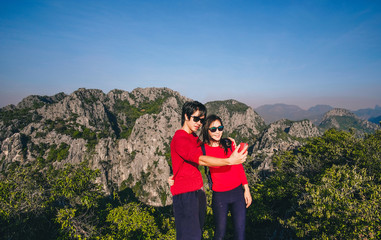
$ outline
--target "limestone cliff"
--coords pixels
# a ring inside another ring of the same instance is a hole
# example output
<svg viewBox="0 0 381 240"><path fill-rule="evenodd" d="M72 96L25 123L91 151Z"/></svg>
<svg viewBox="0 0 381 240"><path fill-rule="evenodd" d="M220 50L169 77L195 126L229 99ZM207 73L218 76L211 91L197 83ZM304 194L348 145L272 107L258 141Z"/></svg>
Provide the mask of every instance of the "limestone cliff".
<svg viewBox="0 0 381 240"><path fill-rule="evenodd" d="M172 200L167 182L170 172L170 141L176 130L180 128L181 106L189 99L168 88L137 88L130 92L119 90L113 90L106 94L97 89L87 89L81 88L68 95L60 93L51 97L33 95L25 98L17 106L11 105L0 109L0 174L14 164L39 164L46 167L61 167L67 163L76 164L85 161L94 169L101 169L101 175L98 180L102 185L106 193L131 188L140 201L153 206L170 205ZM249 143L251 158L259 159L258 169L271 171L271 157L278 151L290 150L303 144L304 139L321 135L321 131L308 120L299 121L281 120L266 126L264 120L250 107L235 100L206 102L209 114L214 113L220 116L224 122L226 135L234 138L239 142L244 141ZM333 118L347 116L344 110L337 110L327 115L322 124Z"/></svg>
<svg viewBox="0 0 381 240"><path fill-rule="evenodd" d="M262 161L258 168L261 170L272 171L271 157L278 152L291 150L296 148L302 145L305 139L319 136L321 134L318 128L312 124L311 120L295 121L291 121L286 119L282 119L270 124L263 132L255 143L253 147L253 153L258 156L262 156Z"/></svg>
<svg viewBox="0 0 381 240"><path fill-rule="evenodd" d="M149 88L147 89L135 89L131 93L120 90L114 90L106 94L96 89L79 89L69 95L60 95L55 98L32 96L26 98L16 106L1 109L0 134L1 153L0 151L1 170L5 170L9 164L36 161L46 164L51 162L54 166L59 167L67 163L75 164L87 160L93 169L101 169L102 174L99 180L104 186L105 191L109 193L115 189L128 187L133 189L138 197L145 203L156 206L161 205L167 205L171 203L170 193L166 180L170 173L169 160L169 143L176 129L180 128L180 114L183 103L188 100L176 92L166 88Z"/></svg>

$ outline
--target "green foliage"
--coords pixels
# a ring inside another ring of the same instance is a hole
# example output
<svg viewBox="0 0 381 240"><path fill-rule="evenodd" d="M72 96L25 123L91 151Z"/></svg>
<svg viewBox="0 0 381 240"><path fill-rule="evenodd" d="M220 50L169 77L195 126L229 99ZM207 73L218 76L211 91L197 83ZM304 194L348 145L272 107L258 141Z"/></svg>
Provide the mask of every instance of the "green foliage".
<svg viewBox="0 0 381 240"><path fill-rule="evenodd" d="M79 213L78 209L68 207L70 208L63 208L59 209L56 218L56 222L61 226L59 239L91 239L98 235L96 231L95 220L98 218L91 212L87 212L84 214Z"/></svg>
<svg viewBox="0 0 381 240"><path fill-rule="evenodd" d="M62 119L58 119L54 121L50 120L46 120L45 123L47 127L47 131L52 131L54 130L59 133L62 134L68 135L75 139L77 139L81 138L86 140L87 142L86 146L87 146L89 152L94 149L100 138L109 136L103 132L105 131L100 131L98 134L90 129L75 122L76 117L74 114L73 117L67 123L66 121Z"/></svg>
<svg viewBox="0 0 381 240"><path fill-rule="evenodd" d="M275 171L271 177L264 179L252 187L253 203L248 212L248 218L252 227L248 229L249 235L257 236L261 239L269 238L275 232L284 238L321 239L376 239L380 237L380 198L380 156L381 130L361 138L356 137L354 132L339 131L332 129L325 132L323 136L308 140L306 144L298 149L281 153L275 156L273 160Z"/></svg>
<svg viewBox="0 0 381 240"><path fill-rule="evenodd" d="M289 139L291 136L284 131L282 130L284 129L279 128L277 129L276 130L276 138L279 139L286 141L289 141Z"/></svg>
<svg viewBox="0 0 381 240"><path fill-rule="evenodd" d="M91 216L91 210L98 206L98 202L103 195L100 186L94 182L100 172L89 169L85 162L78 166L67 165L62 169L53 169L49 171L45 171L39 168L39 165L23 166L18 166L8 169L7 175L1 175L0 188L0 235L7 239L48 239L73 236L73 228L78 230L75 234L79 235L83 238L91 233L95 226L92 221L97 218ZM89 229L84 232L83 229Z"/></svg>
<svg viewBox="0 0 381 240"><path fill-rule="evenodd" d="M91 170L84 161L79 165L66 164L63 168L44 170L40 169L38 164L33 164L29 167L15 165L8 169L7 175L1 175L0 188L0 235L7 239L175 239L174 223L173 216L169 209L163 209L148 207L138 203L131 190L126 196L127 187L119 196L116 192L113 199L104 195L99 184L94 181L99 177L99 170Z"/></svg>
<svg viewBox="0 0 381 240"><path fill-rule="evenodd" d="M212 192L211 190L207 190L205 191L206 197L207 207L206 211L206 215L203 234L203 239L213 239L215 226L213 217L212 202ZM204 184L206 179L205 174L204 175ZM202 166L202 168L200 170L204 168Z"/></svg>
<svg viewBox="0 0 381 240"><path fill-rule="evenodd" d="M58 149L57 149L55 144L52 145L48 154L47 159L48 162L52 162L56 161L60 162L68 157L69 153L70 145L69 145L65 143L61 143Z"/></svg>
<svg viewBox="0 0 381 240"><path fill-rule="evenodd" d="M136 196L140 198L145 198L147 197L149 193L144 190L143 187L147 182L148 179L152 172L148 171L147 172L141 171L139 180L138 180L132 188L133 191L135 195Z"/></svg>
<svg viewBox="0 0 381 240"><path fill-rule="evenodd" d="M43 237L45 233L49 228L44 229L40 228L47 223L42 213L43 213L47 207L47 199L43 175L36 169L31 167L24 167L17 166L9 169L7 175L0 177L0 236L5 239L20 239L37 238L38 234ZM28 238L23 238L23 236L28 236Z"/></svg>
<svg viewBox="0 0 381 240"><path fill-rule="evenodd" d="M289 214L290 208L295 203L302 192L304 184L307 180L301 176L291 176L283 173L274 175L262 182L260 182L251 187L251 192L253 200L253 203L247 211L247 225L249 226L246 231L248 236L255 236L259 239L267 239L271 238L275 230L280 227L278 220L280 218L285 218Z"/></svg>
<svg viewBox="0 0 381 240"><path fill-rule="evenodd" d="M354 159L355 164L362 168L366 168L368 173L370 175L375 177L375 181L379 184L381 184L381 129L372 134L366 135L363 141L359 142L357 148L352 150L351 153L352 155L356 156Z"/></svg>
<svg viewBox="0 0 381 240"><path fill-rule="evenodd" d="M50 187L50 194L52 200L59 200L62 205L66 206L82 206L89 209L89 208L97 206L97 201L102 197L101 190L101 186L95 183L95 179L99 174L99 170L92 170L88 167L86 162L82 162L79 166L74 166L67 163L64 168L59 170L53 170L48 173L47 177Z"/></svg>
<svg viewBox="0 0 381 240"><path fill-rule="evenodd" d="M38 164L38 168L42 169L46 166L47 162L43 157L46 151L47 152L49 148L49 145L46 143L40 143L37 145L32 142L30 144L29 152L30 151L32 156L35 157Z"/></svg>
<svg viewBox="0 0 381 240"><path fill-rule="evenodd" d="M381 186L374 183L372 177L368 176L365 169L351 168L346 165L342 166L334 166L326 171L319 183L315 184L307 183L305 189L307 194L302 197L299 201L300 209L292 218L288 219L286 225L295 230L297 236L306 239L380 239L381 235Z"/></svg>
<svg viewBox="0 0 381 240"><path fill-rule="evenodd" d="M170 144L169 144L166 142L164 142L164 155L167 162L169 166L172 166L172 162L170 148Z"/></svg>
<svg viewBox="0 0 381 240"><path fill-rule="evenodd" d="M154 218L151 213L154 212L154 208L144 208L141 204L133 203L129 203L122 206L112 209L109 213L107 217L106 223L109 224L108 228L110 232L106 235L104 239L160 239L160 232Z"/></svg>
<svg viewBox="0 0 381 240"><path fill-rule="evenodd" d="M247 212L247 222L246 226L247 238L266 239L381 239L381 210L381 130L360 138L352 132L338 131L333 129L325 132L323 136L310 139L300 148L277 154L273 160L275 171L260 180L255 169L256 161L248 159L245 168L250 184L253 202ZM15 162L7 165L3 160L3 170L0 174L0 236L5 239L175 239L174 220L171 208L156 208L147 206L136 199L148 194L142 190L147 179L154 177L146 173L142 173L140 179L133 179L132 175L123 183L119 192L114 192L112 196L105 196L100 185L96 183L100 172L89 168L86 162L79 165L66 165L56 170L49 161L64 159L69 149L67 143L59 146L43 144L36 145L25 139L25 144L32 146L29 150L37 159L38 164L22 164ZM214 224L211 206L211 191L206 191L208 203L206 221L203 235L205 239L212 239L214 234ZM78 134L82 137L94 138L93 132L83 128ZM233 224L228 222L227 238L232 237ZM161 200L165 203L164 189L161 189ZM50 148L46 162L42 156ZM254 158L264 159L260 155ZM137 183L130 189L133 182Z"/></svg>
<svg viewBox="0 0 381 240"><path fill-rule="evenodd" d="M365 133L370 133L374 132L374 130L368 127L356 118L349 116L332 116L332 118L338 124L339 128L338 130L346 131L350 131L351 127ZM337 128L335 124L334 126L333 124L329 122L327 123L323 123L318 127L323 130L327 130L331 128Z"/></svg>
<svg viewBox="0 0 381 240"><path fill-rule="evenodd" d="M22 129L26 126L33 122L37 122L41 120L42 117L35 111L34 110L30 108L26 108L20 109L17 108L12 110L6 111L0 111L0 120L3 121L4 125L6 126L10 126L14 125L14 129Z"/></svg>
<svg viewBox="0 0 381 240"><path fill-rule="evenodd" d="M351 164L355 163L356 153L362 152L359 150L361 139L356 138L353 133L332 129L325 132L323 136L311 139L304 145L297 150L292 152L284 152L274 158L274 162L275 166L279 172L283 172L291 174L298 174L303 175L309 178L319 177L319 174L334 164Z"/></svg>

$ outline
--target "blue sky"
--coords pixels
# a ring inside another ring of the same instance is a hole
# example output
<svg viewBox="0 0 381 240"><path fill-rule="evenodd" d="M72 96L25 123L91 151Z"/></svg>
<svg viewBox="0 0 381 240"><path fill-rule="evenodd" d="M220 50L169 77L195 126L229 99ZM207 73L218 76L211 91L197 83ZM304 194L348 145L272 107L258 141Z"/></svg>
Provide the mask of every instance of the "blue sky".
<svg viewBox="0 0 381 240"><path fill-rule="evenodd" d="M10 104L16 104L28 95L53 95L59 92L71 93L81 87L101 89L106 93L113 89L131 91L138 87L168 87L187 97L204 102L215 100L236 99L254 108L266 104L282 103L297 105L305 109L320 103L353 110L381 105L381 1L375 0L348 1L324 0L309 1L181 0L133 0L108 1L86 0L80 1L64 0L35 1L1 0L0 5L0 107Z"/></svg>

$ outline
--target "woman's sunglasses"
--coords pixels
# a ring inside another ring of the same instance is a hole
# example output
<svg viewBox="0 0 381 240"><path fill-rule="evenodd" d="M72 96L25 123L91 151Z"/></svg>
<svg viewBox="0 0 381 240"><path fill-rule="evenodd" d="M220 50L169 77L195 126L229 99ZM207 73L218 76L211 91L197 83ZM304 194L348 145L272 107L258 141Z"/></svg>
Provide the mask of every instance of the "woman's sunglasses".
<svg viewBox="0 0 381 240"><path fill-rule="evenodd" d="M220 125L222 126L217 127L213 127L208 129L212 132L216 132L218 130L219 131L223 131L224 127L225 126Z"/></svg>
<svg viewBox="0 0 381 240"><path fill-rule="evenodd" d="M196 123L200 121L202 125L203 123L204 125L205 119L206 118L202 118L199 116L190 116L192 117L194 122Z"/></svg>

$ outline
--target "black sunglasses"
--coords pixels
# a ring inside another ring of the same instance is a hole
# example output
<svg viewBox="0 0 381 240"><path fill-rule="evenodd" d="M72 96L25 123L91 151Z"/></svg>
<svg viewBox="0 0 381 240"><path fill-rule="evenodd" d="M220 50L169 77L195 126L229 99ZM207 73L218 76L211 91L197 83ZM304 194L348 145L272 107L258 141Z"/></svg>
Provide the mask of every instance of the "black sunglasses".
<svg viewBox="0 0 381 240"><path fill-rule="evenodd" d="M202 118L199 116L190 116L192 117L194 122L196 123L200 121L202 125L203 123L204 125L205 119L206 118Z"/></svg>
<svg viewBox="0 0 381 240"><path fill-rule="evenodd" d="M222 126L217 127L213 127L208 129L212 132L216 132L218 130L219 131L223 131L224 127L225 126L220 125Z"/></svg>

